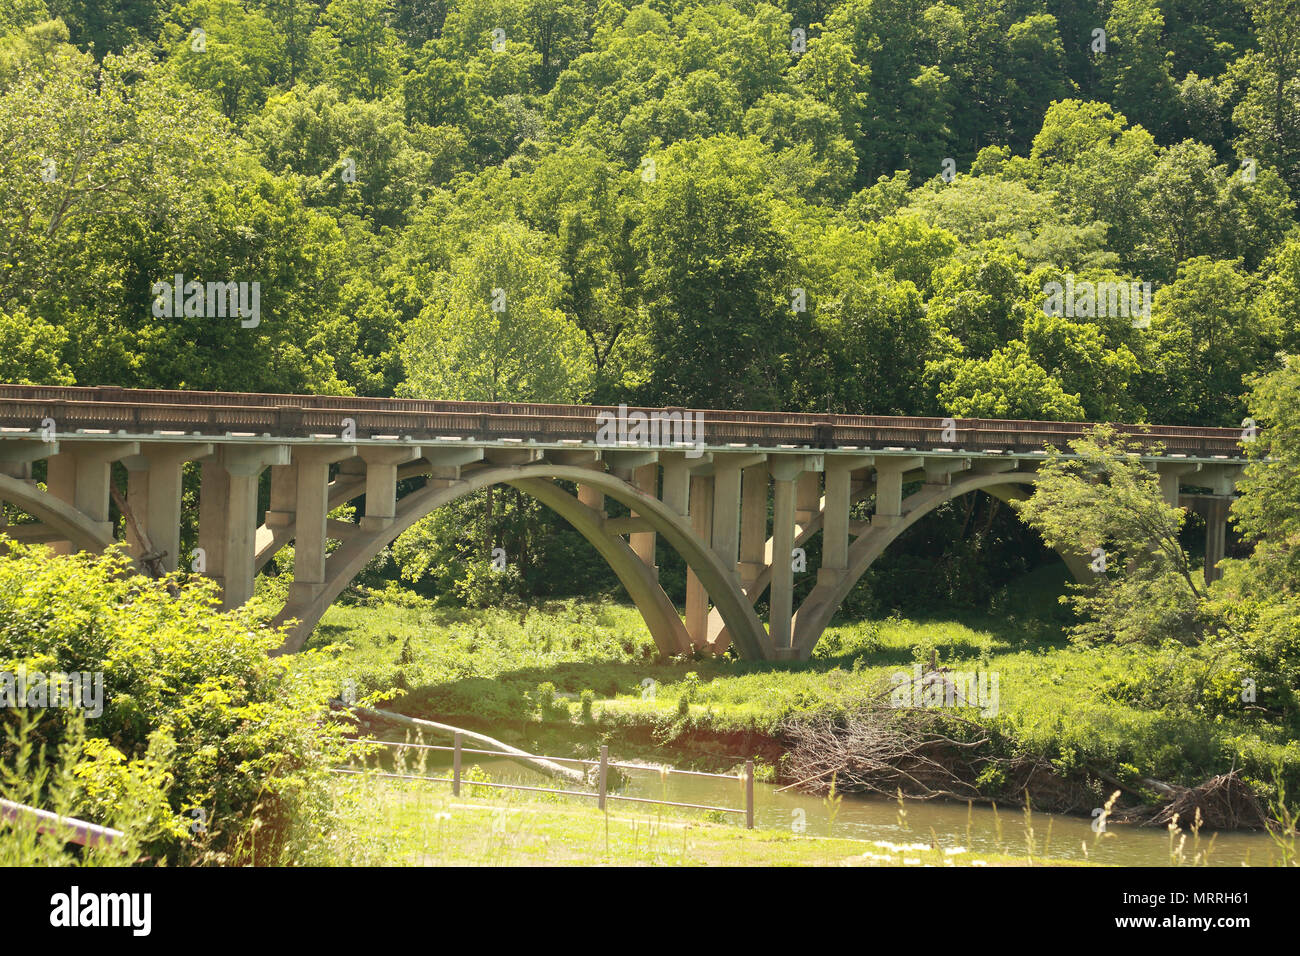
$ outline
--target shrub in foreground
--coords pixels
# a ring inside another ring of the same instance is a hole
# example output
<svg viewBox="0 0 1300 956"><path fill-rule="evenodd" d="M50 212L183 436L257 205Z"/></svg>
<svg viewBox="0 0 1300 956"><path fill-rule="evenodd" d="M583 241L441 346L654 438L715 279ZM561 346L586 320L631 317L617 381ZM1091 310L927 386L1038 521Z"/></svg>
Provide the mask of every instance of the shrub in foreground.
<svg viewBox="0 0 1300 956"><path fill-rule="evenodd" d="M144 853L173 862L290 862L296 841L322 833L328 821L328 772L344 754L343 727L328 711L328 682L308 657L293 663L268 656L283 638L251 607L220 613L215 585L206 580L170 581L176 590L131 572L129 559L116 547L103 555L56 556L44 548L5 541L0 558L0 675L25 673L29 685L41 674L102 674L102 711L84 707L84 739L76 727L82 715L69 708L15 706L0 708L0 767L7 771L12 792L21 747L29 745L51 765L72 762L73 791L66 810L95 822L140 821L142 780L163 796L161 813L149 814ZM52 800L51 788L27 771L26 802Z"/></svg>

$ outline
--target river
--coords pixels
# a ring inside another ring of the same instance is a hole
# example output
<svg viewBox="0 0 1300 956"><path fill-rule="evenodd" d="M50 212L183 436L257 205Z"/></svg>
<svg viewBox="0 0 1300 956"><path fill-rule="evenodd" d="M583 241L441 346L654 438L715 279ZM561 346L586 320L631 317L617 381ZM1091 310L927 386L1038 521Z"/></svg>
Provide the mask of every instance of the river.
<svg viewBox="0 0 1300 956"><path fill-rule="evenodd" d="M1170 866L1172 845L1167 829L1108 824L1105 835L1094 832L1090 818L1034 811L1027 821L1023 808L968 805L952 802L904 800L901 808L897 800L851 794L844 795L832 822L825 798L760 782L755 784L755 827L787 830L808 836L827 836L898 845L930 844L933 838L941 848L961 847L979 853L1028 854L1027 828L1033 828L1034 856L1128 866ZM744 809L742 781L698 776L647 767L627 770L628 780L618 795ZM1249 831L1202 832L1198 849L1209 848L1208 863L1213 866L1266 865L1279 861L1280 851L1266 833ZM504 759L465 755L464 768L477 764L496 782L558 787L563 786L528 767ZM434 751L425 772L440 777L449 770L450 753ZM1193 836L1188 832L1183 851L1188 864L1196 853ZM658 810L653 804L622 803L652 817ZM743 812L725 816L743 826Z"/></svg>

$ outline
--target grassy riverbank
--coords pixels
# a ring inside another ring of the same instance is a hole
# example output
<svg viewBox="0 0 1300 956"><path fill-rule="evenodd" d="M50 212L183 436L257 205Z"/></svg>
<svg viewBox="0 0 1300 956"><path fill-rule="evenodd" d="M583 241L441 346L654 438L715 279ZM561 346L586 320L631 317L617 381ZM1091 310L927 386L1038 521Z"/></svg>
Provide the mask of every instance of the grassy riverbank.
<svg viewBox="0 0 1300 956"><path fill-rule="evenodd" d="M1279 761L1292 774L1300 763L1300 745L1267 724L1144 707L1127 699L1124 688L1145 650L1136 647L1076 648L1065 642L1053 600L1060 583L1040 574L1000 616L850 622L829 629L812 661L800 664L766 664L727 660L659 660L635 609L610 602L571 602L530 609L469 611L436 607L409 597L333 607L316 633L314 646L335 645L341 679L353 679L360 695L397 687L393 710L474 726L525 747L563 746L589 755L600 742L613 743L620 754L671 749L677 765L731 770L735 756L754 753L775 777L782 722L814 711L848 710L895 674L933 656L952 669L999 674L996 714L967 708L961 714L992 729L1017 752L1043 759L1062 775L1099 773L1130 782L1145 776L1189 787L1235 767L1264 792ZM1097 794L1114 788L1097 780Z"/></svg>
<svg viewBox="0 0 1300 956"><path fill-rule="evenodd" d="M684 810L615 808L604 814L587 801L541 795L493 797L464 794L453 798L446 785L348 776L340 780L336 793L345 822L321 849L328 857L315 862L336 865L462 865L785 866L977 866L1068 865L1040 856L974 853L959 845L943 846L926 838L903 844L814 837L785 831L754 829L710 821Z"/></svg>

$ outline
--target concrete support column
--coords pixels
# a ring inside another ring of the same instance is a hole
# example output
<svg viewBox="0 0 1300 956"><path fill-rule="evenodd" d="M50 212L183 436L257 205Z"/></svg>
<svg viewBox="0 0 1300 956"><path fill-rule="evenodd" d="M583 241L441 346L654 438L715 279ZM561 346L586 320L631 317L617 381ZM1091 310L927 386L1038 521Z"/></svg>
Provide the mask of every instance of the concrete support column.
<svg viewBox="0 0 1300 956"><path fill-rule="evenodd" d="M1225 556L1226 544L1226 526L1229 507L1229 498L1217 496L1207 500L1206 517L1206 548L1204 574L1207 585L1212 583L1222 575L1217 566Z"/></svg>
<svg viewBox="0 0 1300 956"><path fill-rule="evenodd" d="M395 517L396 502L397 464L389 461L368 461L366 475L365 514L361 520L361 526L366 529L376 529L390 525Z"/></svg>
<svg viewBox="0 0 1300 956"><path fill-rule="evenodd" d="M297 497L298 468L296 461L287 465L271 466L270 503L263 522L270 529L290 527L294 522Z"/></svg>
<svg viewBox="0 0 1300 956"><path fill-rule="evenodd" d="M850 492L850 470L828 461L825 476L825 501L822 537L823 541L821 571L841 573L847 570L848 564Z"/></svg>
<svg viewBox="0 0 1300 956"><path fill-rule="evenodd" d="M200 539L207 575L217 581L222 589L222 609L226 610L241 606L252 596L254 579L258 481L264 467L290 465L290 448L286 445L242 445L224 444L215 455L204 461L200 497Z"/></svg>
<svg viewBox="0 0 1300 956"><path fill-rule="evenodd" d="M738 466L727 461L725 456L717 456L715 460L713 483L712 547L730 574L736 574L739 557L740 533L740 513L742 474Z"/></svg>
<svg viewBox="0 0 1300 956"><path fill-rule="evenodd" d="M294 452L297 474L297 495L295 505L294 578L290 591L290 604L307 601L316 596L324 585L327 550L327 528L329 505L329 470L332 463L357 456L356 446L331 446L309 447L299 446Z"/></svg>
<svg viewBox="0 0 1300 956"><path fill-rule="evenodd" d="M326 539L328 504L329 460L309 455L296 455L297 487L294 551L294 579L291 585L289 599L290 603L308 600L320 591L325 579Z"/></svg>
<svg viewBox="0 0 1300 956"><path fill-rule="evenodd" d="M681 455L670 456L664 455L663 460L663 473L659 499L678 516L686 516L689 512L689 494L691 469L689 465Z"/></svg>
<svg viewBox="0 0 1300 956"><path fill-rule="evenodd" d="M1166 504L1175 507L1179 506L1179 497L1180 477L1177 472L1167 471L1159 473L1159 483L1162 496Z"/></svg>
<svg viewBox="0 0 1300 956"><path fill-rule="evenodd" d="M739 571L742 586L748 589L764 570L766 560L768 485L768 475L766 463L744 468L742 478Z"/></svg>
<svg viewBox="0 0 1300 956"><path fill-rule="evenodd" d="M113 462L139 453L139 442L87 442L75 444L65 443L59 453L48 459L47 488L50 494L81 511L106 536L112 536L113 528L109 520L111 468ZM69 542L55 542L52 547L55 553L68 554L73 550Z"/></svg>
<svg viewBox="0 0 1300 956"><path fill-rule="evenodd" d="M656 533L652 532L634 532L629 535L629 544L634 553L651 569L656 569ZM635 470L632 484L641 491L653 497L657 496L659 465L652 463L640 467ZM637 512L633 511L633 517L637 516Z"/></svg>
<svg viewBox="0 0 1300 956"><path fill-rule="evenodd" d="M769 632L774 648L778 653L791 647L793 602L793 575L791 554L795 537L796 501L796 479L774 476L772 567L769 606Z"/></svg>
<svg viewBox="0 0 1300 956"><path fill-rule="evenodd" d="M814 518L821 512L821 482L820 475L816 472L809 471L802 474L797 481L795 523L802 528L807 528Z"/></svg>
<svg viewBox="0 0 1300 956"><path fill-rule="evenodd" d="M590 485L579 483L578 488L578 498L580 502L593 510L599 515L605 515L605 497L602 491L598 488ZM604 463L598 462L592 466L592 470L604 472L605 468Z"/></svg>
<svg viewBox="0 0 1300 956"><path fill-rule="evenodd" d="M54 497L70 505L74 504L77 472L77 460L75 454L69 450L50 457L47 463L46 485L48 493Z"/></svg>
<svg viewBox="0 0 1300 956"><path fill-rule="evenodd" d="M690 481L690 515L693 532L706 547L712 547L712 528L714 479L707 476L693 476ZM708 636L709 598L706 590L694 571L687 569L686 627L693 645L698 648L706 647Z"/></svg>
<svg viewBox="0 0 1300 956"><path fill-rule="evenodd" d="M175 571L179 565L181 512L183 491L183 469L186 462L209 456L214 451L212 443L160 443L143 444L140 454L122 460L128 471L127 502L137 525L155 553L161 553L160 562L167 572ZM138 562L145 556L147 550L131 523L126 523L127 540L133 556Z"/></svg>
<svg viewBox="0 0 1300 956"><path fill-rule="evenodd" d="M202 563L199 570L219 584L223 584L225 577L225 531L227 502L230 496L229 475L221 461L220 452L202 461L201 465L199 523L199 547Z"/></svg>
<svg viewBox="0 0 1300 956"><path fill-rule="evenodd" d="M379 530L392 524L395 517L397 476L399 466L419 459L422 455L421 447L367 447L360 450L360 457L365 466L365 513L359 522L362 530Z"/></svg>
<svg viewBox="0 0 1300 956"><path fill-rule="evenodd" d="M261 468L254 471L243 471L229 476L226 522L223 535L223 551L225 562L222 611L241 606L251 598L254 590L254 558L257 521L257 503L258 481Z"/></svg>
<svg viewBox="0 0 1300 956"><path fill-rule="evenodd" d="M875 511L872 518L872 525L890 527L896 525L901 521L902 511L902 489L904 472L918 466L918 461L914 459L878 459L876 463L876 484Z"/></svg>

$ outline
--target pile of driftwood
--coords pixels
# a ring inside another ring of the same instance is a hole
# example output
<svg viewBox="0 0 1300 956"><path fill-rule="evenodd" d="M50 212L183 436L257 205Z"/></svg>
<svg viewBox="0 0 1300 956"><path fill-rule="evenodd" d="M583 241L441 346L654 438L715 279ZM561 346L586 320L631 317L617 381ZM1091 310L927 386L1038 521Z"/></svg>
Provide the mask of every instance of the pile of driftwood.
<svg viewBox="0 0 1300 956"><path fill-rule="evenodd" d="M815 713L787 721L781 733L788 746L783 773L790 787L825 794L833 783L837 791L871 793L891 797L901 793L910 799L948 799L1021 804L1028 793L1037 809L1086 814L1116 788L1135 798L1129 806L1115 809L1113 821L1165 827L1176 818L1181 829L1190 829L1200 810L1200 825L1209 830L1264 827L1269 818L1248 785L1235 772L1219 775L1196 787L1185 787L1141 777L1136 785L1123 783L1104 773L1086 770L1066 776L1044 758L1008 754L985 726L944 709L890 706L887 689L861 699L845 713ZM1142 805L1153 790L1163 798L1158 806Z"/></svg>
<svg viewBox="0 0 1300 956"><path fill-rule="evenodd" d="M976 723L952 715L919 709L889 707L887 703L868 699L847 715L813 714L788 723L783 734L789 746L784 771L796 787L822 793L829 790L833 778L837 791L870 792L893 796L900 790L907 796L925 799L937 797L980 800L975 769L988 752L990 740L987 731Z"/></svg>
<svg viewBox="0 0 1300 956"><path fill-rule="evenodd" d="M1173 787L1171 797L1148 822L1152 825L1167 826L1176 819L1177 825L1186 831L1192 827L1199 811L1200 825L1210 830L1244 828L1262 828L1268 823L1268 817L1250 787L1234 772L1218 775L1195 787Z"/></svg>

